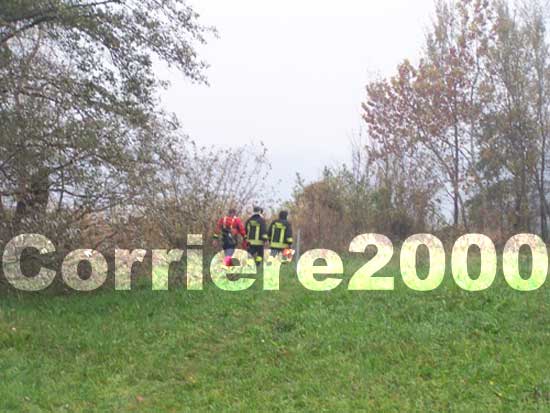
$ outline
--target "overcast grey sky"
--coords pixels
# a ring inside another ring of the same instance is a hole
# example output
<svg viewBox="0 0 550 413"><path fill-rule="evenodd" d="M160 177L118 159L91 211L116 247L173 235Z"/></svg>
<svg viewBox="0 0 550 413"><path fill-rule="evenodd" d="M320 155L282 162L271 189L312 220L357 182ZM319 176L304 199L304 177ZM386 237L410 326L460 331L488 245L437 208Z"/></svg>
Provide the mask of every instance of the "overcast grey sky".
<svg viewBox="0 0 550 413"><path fill-rule="evenodd" d="M166 74L173 84L163 95L163 105L181 119L185 132L202 145L241 145L260 140L267 145L274 168L271 184L282 181L278 189L282 198L289 195L299 171L307 180L317 177L324 165L344 162L349 160L349 139L362 126L360 105L364 98L366 82L377 74L384 75L392 74L397 64L407 56L414 60L418 55L435 6L433 0L337 0L232 0L191 0L190 4L200 13L202 23L218 27L220 39L210 39L208 46L199 49L201 55L211 66L207 73L211 86L192 85L178 74Z"/></svg>

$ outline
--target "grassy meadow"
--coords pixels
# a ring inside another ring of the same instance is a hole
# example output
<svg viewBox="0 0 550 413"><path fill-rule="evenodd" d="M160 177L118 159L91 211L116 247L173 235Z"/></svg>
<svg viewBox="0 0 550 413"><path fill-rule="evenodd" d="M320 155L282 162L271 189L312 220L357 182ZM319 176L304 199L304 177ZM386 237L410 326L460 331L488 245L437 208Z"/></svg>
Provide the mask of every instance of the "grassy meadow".
<svg viewBox="0 0 550 413"><path fill-rule="evenodd" d="M247 292L227 293L210 284L201 292L188 292L178 287L166 292L152 292L149 280L142 280L129 292L104 292L47 297L43 295L10 295L0 300L0 412L244 412L249 411L282 412L416 411L481 412L550 412L550 293L546 286L533 293L518 293L507 286L500 273L491 289L478 293L461 292L448 274L442 287L430 293L416 293L405 287L394 264L381 273L396 275L396 290L389 292L349 292L346 283L332 292L310 293L299 283L291 266L284 267L280 292L263 292L260 280ZM346 279L362 263L348 261Z"/></svg>

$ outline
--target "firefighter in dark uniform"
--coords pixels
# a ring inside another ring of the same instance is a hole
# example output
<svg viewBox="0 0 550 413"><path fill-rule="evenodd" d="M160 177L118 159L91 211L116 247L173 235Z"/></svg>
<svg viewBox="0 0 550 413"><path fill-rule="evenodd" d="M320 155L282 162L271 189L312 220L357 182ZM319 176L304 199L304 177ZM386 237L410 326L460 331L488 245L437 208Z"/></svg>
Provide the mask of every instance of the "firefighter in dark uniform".
<svg viewBox="0 0 550 413"><path fill-rule="evenodd" d="M290 249L294 241L293 240L292 226L288 219L288 211L281 211L279 214L279 218L271 223L268 232L268 236L270 244L271 254L274 257L286 250Z"/></svg>
<svg viewBox="0 0 550 413"><path fill-rule="evenodd" d="M248 245L248 252L254 259L256 264L260 266L263 261L264 253L264 246L268 240L266 223L262 215L264 210L260 207L254 207L253 214L247 221L245 225L247 243Z"/></svg>

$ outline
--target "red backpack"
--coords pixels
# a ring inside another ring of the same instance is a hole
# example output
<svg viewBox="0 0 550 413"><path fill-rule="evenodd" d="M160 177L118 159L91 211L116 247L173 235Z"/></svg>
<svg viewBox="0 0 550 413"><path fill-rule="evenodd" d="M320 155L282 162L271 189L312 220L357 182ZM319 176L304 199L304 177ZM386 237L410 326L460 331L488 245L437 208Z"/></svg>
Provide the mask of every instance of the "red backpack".
<svg viewBox="0 0 550 413"><path fill-rule="evenodd" d="M237 245L237 240L234 233L235 225L237 218L236 216L232 217L226 216L223 218L222 229L222 241L225 246L234 247Z"/></svg>

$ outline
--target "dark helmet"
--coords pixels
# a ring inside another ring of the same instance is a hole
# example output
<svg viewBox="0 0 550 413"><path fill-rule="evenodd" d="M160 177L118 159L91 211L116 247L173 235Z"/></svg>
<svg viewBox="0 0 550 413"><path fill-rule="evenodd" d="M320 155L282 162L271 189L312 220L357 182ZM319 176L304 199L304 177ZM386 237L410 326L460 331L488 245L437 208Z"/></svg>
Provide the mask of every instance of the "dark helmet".
<svg viewBox="0 0 550 413"><path fill-rule="evenodd" d="M254 214L263 214L264 211L262 207L256 206L254 206L253 211Z"/></svg>
<svg viewBox="0 0 550 413"><path fill-rule="evenodd" d="M279 219L283 220L287 220L288 218L288 211L281 211L279 214Z"/></svg>

